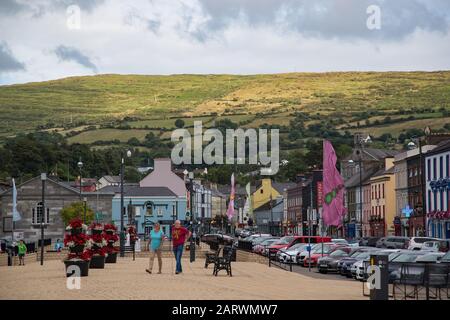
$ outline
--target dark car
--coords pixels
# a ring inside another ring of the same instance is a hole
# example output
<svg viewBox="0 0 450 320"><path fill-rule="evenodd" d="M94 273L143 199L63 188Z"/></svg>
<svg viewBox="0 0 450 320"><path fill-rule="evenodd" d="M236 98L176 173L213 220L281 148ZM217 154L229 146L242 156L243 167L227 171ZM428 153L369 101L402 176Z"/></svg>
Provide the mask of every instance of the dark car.
<svg viewBox="0 0 450 320"><path fill-rule="evenodd" d="M398 256L391 260L388 265L389 277L389 282L391 283L400 277L400 271L403 264L408 263L416 262L418 258L427 254L426 252L406 250L401 252Z"/></svg>
<svg viewBox="0 0 450 320"><path fill-rule="evenodd" d="M331 253L327 256L318 259L317 268L320 273L337 272L337 265L340 260L349 256L352 251L353 248L349 247L341 247Z"/></svg>
<svg viewBox="0 0 450 320"><path fill-rule="evenodd" d="M441 263L450 263L450 251L448 251L441 259Z"/></svg>
<svg viewBox="0 0 450 320"><path fill-rule="evenodd" d="M233 245L234 241L235 240L231 237L227 235L217 234L205 234L201 236L201 241L211 246L212 245L218 244L225 245Z"/></svg>
<svg viewBox="0 0 450 320"><path fill-rule="evenodd" d="M376 247L377 241L381 238L377 237L363 237L359 242L359 246L363 246Z"/></svg>
<svg viewBox="0 0 450 320"><path fill-rule="evenodd" d="M338 263L338 268L340 275L345 276L350 278L352 277L351 268L352 266L355 262L363 260L369 258L371 254L376 253L374 252L380 251L379 250L372 248L372 250L368 250L357 252L354 254L346 258L341 259Z"/></svg>

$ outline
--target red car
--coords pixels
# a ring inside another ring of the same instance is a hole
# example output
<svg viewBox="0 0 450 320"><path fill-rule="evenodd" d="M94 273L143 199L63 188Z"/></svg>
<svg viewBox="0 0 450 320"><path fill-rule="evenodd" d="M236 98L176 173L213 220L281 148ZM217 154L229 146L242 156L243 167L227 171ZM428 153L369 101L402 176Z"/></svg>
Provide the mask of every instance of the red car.
<svg viewBox="0 0 450 320"><path fill-rule="evenodd" d="M276 257L276 253L281 249L287 249L295 244L300 243L306 243L310 242L312 244L331 241L331 237L327 237L313 236L309 237L307 236L286 236L281 238L281 239L274 243L269 247L269 257L274 258Z"/></svg>
<svg viewBox="0 0 450 320"><path fill-rule="evenodd" d="M323 243L323 250L321 245L319 245L312 251L311 252L310 257L308 256L303 260L303 264L304 268L309 266L309 261L311 261L311 267L316 266L319 258L327 256L337 249L345 248L346 246L343 244L333 243L329 242L331 243Z"/></svg>

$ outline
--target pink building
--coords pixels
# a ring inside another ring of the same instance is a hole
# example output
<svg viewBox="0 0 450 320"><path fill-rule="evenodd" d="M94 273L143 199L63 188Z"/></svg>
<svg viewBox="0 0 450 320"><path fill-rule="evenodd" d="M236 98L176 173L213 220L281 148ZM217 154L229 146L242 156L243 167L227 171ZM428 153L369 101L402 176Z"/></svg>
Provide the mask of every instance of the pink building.
<svg viewBox="0 0 450 320"><path fill-rule="evenodd" d="M186 197L186 189L185 185L184 180L177 175L172 171L171 160L170 158L158 158L154 160L154 170L143 179L140 182L140 187L166 187L174 193L179 197Z"/></svg>

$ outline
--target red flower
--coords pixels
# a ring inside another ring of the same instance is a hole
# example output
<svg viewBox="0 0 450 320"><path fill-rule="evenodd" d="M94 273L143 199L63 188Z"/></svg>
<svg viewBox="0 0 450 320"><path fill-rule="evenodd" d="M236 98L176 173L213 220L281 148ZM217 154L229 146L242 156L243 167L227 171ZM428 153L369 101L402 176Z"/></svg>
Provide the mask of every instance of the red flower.
<svg viewBox="0 0 450 320"><path fill-rule="evenodd" d="M103 230L103 225L100 223L93 222L90 226L89 228L92 230L93 229L99 230Z"/></svg>
<svg viewBox="0 0 450 320"><path fill-rule="evenodd" d="M103 231L117 231L117 227L113 224L105 224L103 229L105 230Z"/></svg>
<svg viewBox="0 0 450 320"><path fill-rule="evenodd" d="M83 221L79 218L75 218L73 219L69 222L69 225L74 229L82 228L83 224Z"/></svg>

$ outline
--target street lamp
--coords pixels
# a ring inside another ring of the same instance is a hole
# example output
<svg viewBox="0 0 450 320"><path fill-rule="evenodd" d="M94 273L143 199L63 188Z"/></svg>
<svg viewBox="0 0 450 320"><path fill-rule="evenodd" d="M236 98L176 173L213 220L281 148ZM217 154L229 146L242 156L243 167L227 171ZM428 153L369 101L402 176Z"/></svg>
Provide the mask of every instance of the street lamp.
<svg viewBox="0 0 450 320"><path fill-rule="evenodd" d="M46 210L45 209L45 183L47 179L47 177L46 173L41 173L42 189L42 194L41 219L40 223L41 231L41 249L40 264L43 265L44 261L44 234Z"/></svg>
<svg viewBox="0 0 450 320"><path fill-rule="evenodd" d="M124 221L124 169L124 155L123 151L121 156L120 175L121 186L120 190L121 192L120 207L120 257L124 257L125 253L125 242ZM129 149L126 153L126 155L129 159L131 156L131 152Z"/></svg>
<svg viewBox="0 0 450 320"><path fill-rule="evenodd" d="M82 192L82 173L83 161L82 163L81 158L80 156L79 163L78 161L77 165L79 169L79 178L80 176L79 185L79 192L80 200L81 202Z"/></svg>
<svg viewBox="0 0 450 320"><path fill-rule="evenodd" d="M190 262L194 262L195 260L195 251L194 232L194 224L193 226L194 220L193 222L194 217L193 202L194 184L193 182L194 178L194 174L193 172L189 172L185 169L183 173L184 173L185 184L188 191L189 191L190 217L190 222L191 230L192 234L190 240Z"/></svg>
<svg viewBox="0 0 450 320"><path fill-rule="evenodd" d="M363 235L363 213L362 208L363 204L362 193L362 158L360 150L357 150L356 152L358 156L358 160L357 161L358 165L359 177L359 199L358 203L359 207L359 213L360 231L360 236L362 239ZM354 163L354 160L349 160L348 162L352 164Z"/></svg>
<svg viewBox="0 0 450 320"><path fill-rule="evenodd" d="M87 219L87 197L85 197L83 198L84 206L84 218L83 220L86 225Z"/></svg>

